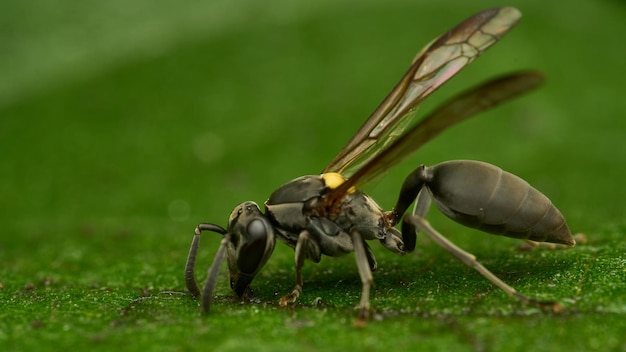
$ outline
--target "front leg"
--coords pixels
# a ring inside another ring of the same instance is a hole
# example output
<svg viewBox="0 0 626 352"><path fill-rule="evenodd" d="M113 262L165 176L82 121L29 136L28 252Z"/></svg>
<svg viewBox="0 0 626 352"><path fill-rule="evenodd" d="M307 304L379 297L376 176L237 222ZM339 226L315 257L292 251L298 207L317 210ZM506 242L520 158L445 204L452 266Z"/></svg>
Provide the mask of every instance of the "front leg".
<svg viewBox="0 0 626 352"><path fill-rule="evenodd" d="M310 233L306 229L299 234L295 249L296 284L291 294L286 295L279 300L279 304L281 307L285 307L290 304L295 303L302 292L303 286L302 269L304 265L304 262L307 257L315 262L319 262L321 258L321 252L317 244Z"/></svg>

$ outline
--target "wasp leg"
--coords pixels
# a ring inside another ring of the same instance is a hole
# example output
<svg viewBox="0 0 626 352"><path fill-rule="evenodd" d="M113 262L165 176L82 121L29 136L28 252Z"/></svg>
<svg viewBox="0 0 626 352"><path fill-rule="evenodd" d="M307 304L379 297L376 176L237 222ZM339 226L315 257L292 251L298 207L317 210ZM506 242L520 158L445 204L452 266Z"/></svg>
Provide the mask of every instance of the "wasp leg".
<svg viewBox="0 0 626 352"><path fill-rule="evenodd" d="M302 292L303 286L302 270L306 257L317 263L321 258L321 251L310 232L305 230L299 234L295 249L296 284L291 294L284 296L279 301L279 305L282 307L286 307L289 303L295 303Z"/></svg>
<svg viewBox="0 0 626 352"><path fill-rule="evenodd" d="M432 199L427 189L423 188L419 193L417 197L417 201L414 208L413 215L423 218L425 218L429 210L431 203Z"/></svg>
<svg viewBox="0 0 626 352"><path fill-rule="evenodd" d="M518 246L519 250L525 251L527 250L531 250L538 247L546 248L552 250L564 249L568 249L572 247L567 245L561 244L544 242L540 242L529 240L525 240L522 244Z"/></svg>
<svg viewBox="0 0 626 352"><path fill-rule="evenodd" d="M428 221L423 218L410 214L404 217L403 231L405 229L404 224L408 223L406 229L415 228L419 228L425 232L433 241L460 260L468 266L474 269L501 289L510 296L518 299L525 303L537 306L542 308L547 307L558 313L562 308L558 302L544 301L536 300L519 293L512 287L506 284L494 274L477 261L475 256L465 251L451 242L433 228Z"/></svg>
<svg viewBox="0 0 626 352"><path fill-rule="evenodd" d="M377 263L372 250L366 241L363 241L364 245L368 263L370 268L372 272L376 271L377 267Z"/></svg>
<svg viewBox="0 0 626 352"><path fill-rule="evenodd" d="M226 237L227 231L218 225L202 223L195 228L194 236L189 252L185 268L185 279L186 285L188 289L195 298L201 295L199 287L195 279L195 275L194 271L198 248L199 246L200 236L202 231L210 231L218 233Z"/></svg>
<svg viewBox="0 0 626 352"><path fill-rule="evenodd" d="M384 238L380 239L381 244L387 249L399 255L404 255L409 252L413 250L415 246L415 241L413 237L413 239L407 238L395 228L387 228Z"/></svg>
<svg viewBox="0 0 626 352"><path fill-rule="evenodd" d="M203 288L201 300L201 313L205 314L209 312L213 297L214 288L215 288L219 271L220 266L226 256L226 250L228 243L230 240L229 234L226 234L223 238L220 244L218 251L215 256L214 261L211 266L208 270L207 278Z"/></svg>
<svg viewBox="0 0 626 352"><path fill-rule="evenodd" d="M517 248L522 251L527 250L531 250L535 248L540 247L549 249L554 250L569 249L573 247L571 245L567 245L556 243L542 242L538 242L530 240L527 240ZM586 236L582 233L578 233L573 236L576 245L582 244L584 245L587 241Z"/></svg>
<svg viewBox="0 0 626 352"><path fill-rule="evenodd" d="M201 230L201 225L196 226L195 232L189 252L185 268L185 279L186 285L188 289L195 298L201 295L200 290L195 279L194 269L198 250Z"/></svg>
<svg viewBox="0 0 626 352"><path fill-rule="evenodd" d="M207 313L210 308L213 292L215 286L220 265L224 259L227 245L230 240L230 236L225 229L217 225L212 224L200 223L196 228L188 256L185 268L185 281L188 289L195 298L201 296L202 302L202 313ZM218 233L224 236L221 243L212 265L209 269L207 278L202 293L195 279L195 265L200 237L202 231L210 231Z"/></svg>
<svg viewBox="0 0 626 352"><path fill-rule="evenodd" d="M350 233L352 239L357 266L362 284L362 292L359 307L359 313L357 321L359 323L363 323L369 317L370 305L369 296L370 298L370 289L373 282L373 276L368 262L367 253L365 247L365 243L360 234L357 230L352 230Z"/></svg>

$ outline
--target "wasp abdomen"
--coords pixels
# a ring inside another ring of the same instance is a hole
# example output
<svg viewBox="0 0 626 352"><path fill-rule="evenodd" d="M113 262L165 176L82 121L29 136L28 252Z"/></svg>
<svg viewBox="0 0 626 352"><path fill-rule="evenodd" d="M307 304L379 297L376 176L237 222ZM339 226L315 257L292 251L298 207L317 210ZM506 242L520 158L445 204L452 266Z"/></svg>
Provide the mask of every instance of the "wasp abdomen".
<svg viewBox="0 0 626 352"><path fill-rule="evenodd" d="M563 216L547 197L531 186L526 181L491 164L475 161L448 161L425 169L424 174L427 186L437 207L447 216L460 223L490 233L542 242L559 243L572 246L575 242Z"/></svg>

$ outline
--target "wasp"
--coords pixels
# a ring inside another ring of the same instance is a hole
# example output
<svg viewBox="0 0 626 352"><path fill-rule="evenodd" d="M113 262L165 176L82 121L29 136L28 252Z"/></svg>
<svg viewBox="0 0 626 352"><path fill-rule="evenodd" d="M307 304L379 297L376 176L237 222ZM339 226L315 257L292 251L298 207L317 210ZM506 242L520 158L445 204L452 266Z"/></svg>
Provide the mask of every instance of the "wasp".
<svg viewBox="0 0 626 352"><path fill-rule="evenodd" d="M444 83L495 43L520 21L521 13L516 8L502 7L483 11L467 19L429 44L417 54L408 70L389 94L321 174L298 177L275 190L264 204L264 213L255 202L249 201L237 205L230 215L226 229L216 224L202 223L196 227L185 269L185 284L193 295L201 298L201 312L209 312L221 263L226 259L230 273L230 285L238 297L250 297L250 284L271 256L277 239L295 250L295 285L293 290L278 301L283 307L296 302L303 289L302 269L306 259L318 263L323 255L336 257L354 252L362 287L359 309L359 319L366 319L370 311L370 290L377 263L367 241L378 240L386 249L403 256L415 249L417 232L422 231L435 242L467 265L473 268L509 295L529 304L558 309L559 303L537 300L519 293L478 262L475 256L456 246L431 226L425 217L432 203L447 216L458 223L489 233L532 241L574 246L575 242L563 216L547 197L520 178L488 163L468 160L447 161L433 166L419 166L404 181L394 208L386 212L371 198L358 188L390 169L446 129L478 113L535 88L545 80L540 73L529 71L513 73L491 80L453 98L416 123L411 123L420 103ZM202 291L196 282L194 271L200 236L202 231L211 231L223 236ZM404 215L414 202L414 211Z"/></svg>

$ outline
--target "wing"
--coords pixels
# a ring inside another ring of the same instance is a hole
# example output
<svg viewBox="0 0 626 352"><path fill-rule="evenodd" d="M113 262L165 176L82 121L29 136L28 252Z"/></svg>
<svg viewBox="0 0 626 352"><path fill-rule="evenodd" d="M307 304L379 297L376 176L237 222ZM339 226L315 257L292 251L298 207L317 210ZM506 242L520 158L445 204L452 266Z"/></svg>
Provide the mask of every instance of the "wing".
<svg viewBox="0 0 626 352"><path fill-rule="evenodd" d="M403 130L408 126L417 110L418 104L445 82L481 54L514 26L522 16L518 9L505 7L483 11L469 18L445 34L437 38L418 53L409 69L394 88L323 172L337 172L349 177L364 164L383 150L402 134Z"/></svg>
<svg viewBox="0 0 626 352"><path fill-rule="evenodd" d="M515 73L491 80L476 87L463 94L458 95L441 106L409 130L386 149L379 153L362 166L354 175L329 193L327 197L328 204L332 204L337 200L341 198L353 187L357 187L377 176L394 166L444 130L476 114L522 94L539 86L544 80L543 76L536 72L529 71Z"/></svg>

